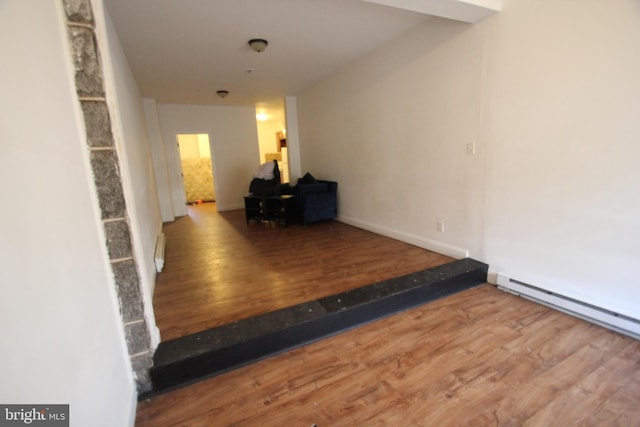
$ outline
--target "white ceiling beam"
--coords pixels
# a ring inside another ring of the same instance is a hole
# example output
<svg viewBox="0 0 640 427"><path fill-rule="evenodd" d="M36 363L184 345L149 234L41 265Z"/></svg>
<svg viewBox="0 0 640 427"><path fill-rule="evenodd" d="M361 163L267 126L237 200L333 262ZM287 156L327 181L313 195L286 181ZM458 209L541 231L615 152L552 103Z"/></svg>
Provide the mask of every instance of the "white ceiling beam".
<svg viewBox="0 0 640 427"><path fill-rule="evenodd" d="M495 13L500 11L502 7L502 0L363 0L369 2L431 15L469 23L473 23L478 22Z"/></svg>

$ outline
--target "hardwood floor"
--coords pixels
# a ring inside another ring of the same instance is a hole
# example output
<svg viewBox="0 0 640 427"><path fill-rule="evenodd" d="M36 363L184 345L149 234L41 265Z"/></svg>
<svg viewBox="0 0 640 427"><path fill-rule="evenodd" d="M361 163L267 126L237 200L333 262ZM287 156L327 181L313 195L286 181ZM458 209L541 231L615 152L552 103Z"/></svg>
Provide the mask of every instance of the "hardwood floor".
<svg viewBox="0 0 640 427"><path fill-rule="evenodd" d="M166 254L164 271L157 276L154 300L154 309L163 342L168 340L278 309L291 306L391 278L450 262L451 258L337 222L323 222L304 227L300 225L285 227L253 223L246 225L244 211L217 212L213 202L188 207L189 215L165 225Z"/></svg>
<svg viewBox="0 0 640 427"><path fill-rule="evenodd" d="M137 426L375 426L640 426L640 342L501 291L490 285L484 285L260 362L138 404Z"/></svg>

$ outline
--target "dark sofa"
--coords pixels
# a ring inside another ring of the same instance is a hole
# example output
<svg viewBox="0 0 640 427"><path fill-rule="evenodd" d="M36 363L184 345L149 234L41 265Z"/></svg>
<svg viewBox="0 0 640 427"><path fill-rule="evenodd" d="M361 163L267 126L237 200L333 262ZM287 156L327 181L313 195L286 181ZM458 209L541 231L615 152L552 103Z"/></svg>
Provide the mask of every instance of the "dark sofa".
<svg viewBox="0 0 640 427"><path fill-rule="evenodd" d="M317 180L308 173L304 177L300 178L295 188L297 214L301 221L305 224L323 220L335 219L337 215L337 182L322 180Z"/></svg>

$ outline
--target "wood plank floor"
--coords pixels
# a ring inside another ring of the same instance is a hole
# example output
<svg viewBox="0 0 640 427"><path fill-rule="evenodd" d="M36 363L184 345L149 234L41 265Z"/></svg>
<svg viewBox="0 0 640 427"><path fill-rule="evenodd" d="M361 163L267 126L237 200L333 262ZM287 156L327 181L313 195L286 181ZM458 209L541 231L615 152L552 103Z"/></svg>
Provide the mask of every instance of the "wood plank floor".
<svg viewBox="0 0 640 427"><path fill-rule="evenodd" d="M166 241L165 269L157 277L154 298L154 309L163 342L168 340L278 309L291 306L391 278L450 262L451 258L333 221L317 223L309 226L293 225L285 227L253 223L246 225L244 211L217 212L213 202L188 207L188 215L164 226Z"/></svg>
<svg viewBox="0 0 640 427"><path fill-rule="evenodd" d="M640 426L640 342L501 291L490 285L484 285L196 384L139 404L136 426L425 426Z"/></svg>

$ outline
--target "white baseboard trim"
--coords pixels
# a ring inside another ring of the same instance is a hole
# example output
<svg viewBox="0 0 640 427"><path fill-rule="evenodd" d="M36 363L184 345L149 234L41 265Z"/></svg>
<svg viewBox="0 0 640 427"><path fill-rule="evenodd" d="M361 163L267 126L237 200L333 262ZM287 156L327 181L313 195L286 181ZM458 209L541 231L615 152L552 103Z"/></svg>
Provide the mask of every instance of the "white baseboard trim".
<svg viewBox="0 0 640 427"><path fill-rule="evenodd" d="M357 219L342 215L338 215L337 220L346 224L401 241L435 252L458 259L468 258L470 252L466 249L447 244L415 235Z"/></svg>
<svg viewBox="0 0 640 427"><path fill-rule="evenodd" d="M165 242L166 244L164 233L160 232L157 237L154 256L154 260L156 268L156 272L162 272L164 266L165 250Z"/></svg>
<svg viewBox="0 0 640 427"><path fill-rule="evenodd" d="M513 279L503 274L497 274L497 284L499 289L522 297L565 313L629 336L640 340L640 320L596 306L592 304L581 301L556 293Z"/></svg>

